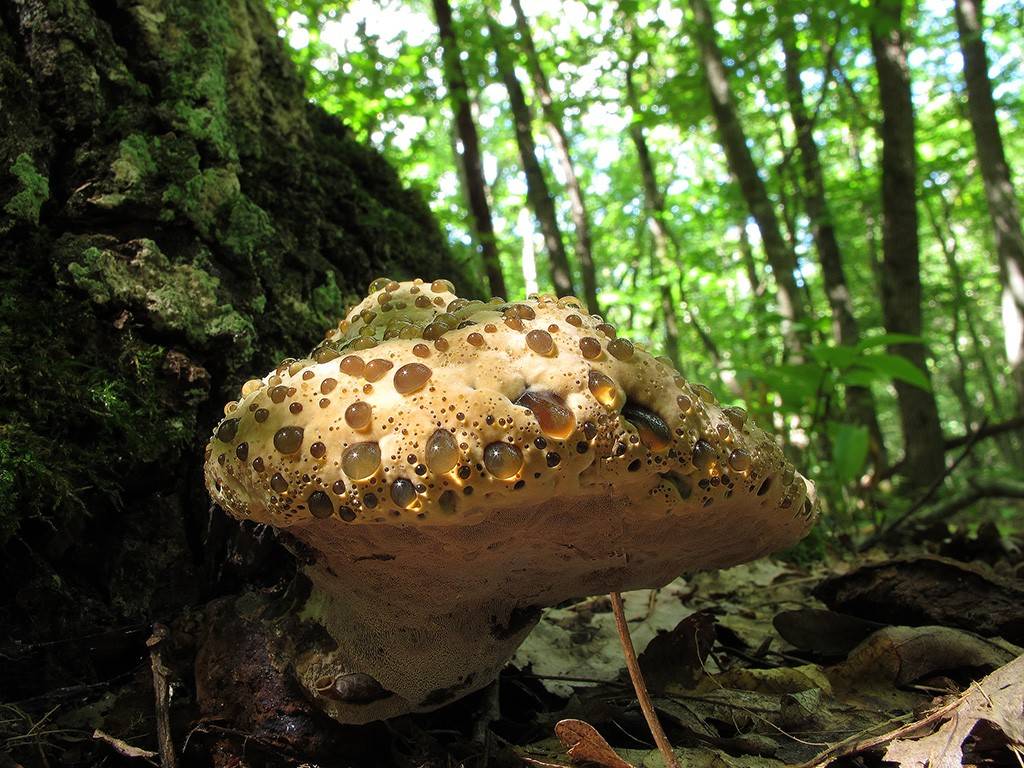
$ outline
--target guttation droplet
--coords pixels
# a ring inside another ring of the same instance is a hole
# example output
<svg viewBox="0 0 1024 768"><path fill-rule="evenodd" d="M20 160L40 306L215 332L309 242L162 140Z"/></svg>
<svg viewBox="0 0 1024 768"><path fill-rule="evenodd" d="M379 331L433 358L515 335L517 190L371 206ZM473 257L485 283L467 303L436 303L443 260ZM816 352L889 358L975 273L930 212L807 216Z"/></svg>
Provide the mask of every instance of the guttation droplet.
<svg viewBox="0 0 1024 768"><path fill-rule="evenodd" d="M713 446L708 441L703 438L699 438L694 444L692 462L699 470L705 471L712 467L717 459L717 454Z"/></svg>
<svg viewBox="0 0 1024 768"><path fill-rule="evenodd" d="M425 463L434 474L445 474L455 467L460 455L458 444L456 439L447 429L438 429L428 438L425 449Z"/></svg>
<svg viewBox="0 0 1024 768"><path fill-rule="evenodd" d="M737 429L742 429L745 423L747 416L745 409L733 406L722 409L723 414L727 417L731 424Z"/></svg>
<svg viewBox="0 0 1024 768"><path fill-rule="evenodd" d="M346 475L353 480L362 480L370 477L375 473L381 462L381 451L377 442L362 442L350 446L342 453L342 468Z"/></svg>
<svg viewBox="0 0 1024 768"><path fill-rule="evenodd" d="M315 518L322 519L330 517L334 511L333 503L328 494L323 491L318 490L311 493L307 500L307 504L310 512Z"/></svg>
<svg viewBox="0 0 1024 768"><path fill-rule="evenodd" d="M618 397L618 392L614 381L609 377L599 371L591 370L588 376L588 386L590 391L601 404L607 407L613 407Z"/></svg>
<svg viewBox="0 0 1024 768"><path fill-rule="evenodd" d="M392 501L401 508L408 508L415 500L417 496L414 484L409 480L405 478L398 478L391 484L390 494Z"/></svg>
<svg viewBox="0 0 1024 768"><path fill-rule="evenodd" d="M616 358L623 361L631 359L634 354L634 345L626 339L617 339L610 340L607 346L609 353Z"/></svg>
<svg viewBox="0 0 1024 768"><path fill-rule="evenodd" d="M423 387L431 377L432 373L430 368L420 363L409 363L399 368L394 375L394 384L396 391L400 394L408 394L416 391Z"/></svg>
<svg viewBox="0 0 1024 768"><path fill-rule="evenodd" d="M284 477L279 473L275 473L271 478L270 483L272 489L278 493L282 493L286 491L288 487L288 484Z"/></svg>
<svg viewBox="0 0 1024 768"><path fill-rule="evenodd" d="M581 352L586 359L597 359L601 354L601 344L596 338L590 337L584 337L579 340L579 345Z"/></svg>
<svg viewBox="0 0 1024 768"><path fill-rule="evenodd" d="M529 332L526 336L526 344L532 351L543 356L550 356L554 351L554 342L550 333L543 330L536 329Z"/></svg>
<svg viewBox="0 0 1024 768"><path fill-rule="evenodd" d="M365 430L370 426L372 418L372 405L363 401L356 401L347 407L344 416L346 423L353 429L359 431Z"/></svg>
<svg viewBox="0 0 1024 768"><path fill-rule="evenodd" d="M741 472L749 469L751 465L751 458L749 453L742 449L736 449L731 452L728 460L730 466L733 470Z"/></svg>
<svg viewBox="0 0 1024 768"><path fill-rule="evenodd" d="M489 472L499 479L507 479L515 476L523 466L523 457L519 449L512 445L502 442L494 442L487 445L484 450L484 463Z"/></svg>
<svg viewBox="0 0 1024 768"><path fill-rule="evenodd" d="M666 422L658 415L648 409L634 403L627 402L623 407L621 413L624 418L636 427L641 441L645 446L654 451L662 451L668 448L672 442L671 430Z"/></svg>
<svg viewBox="0 0 1024 768"><path fill-rule="evenodd" d="M572 434L576 426L575 414L566 406L564 400L554 393L543 391L526 391L515 401L516 405L527 408L534 414L542 431L547 435L556 439L566 439Z"/></svg>
<svg viewBox="0 0 1024 768"><path fill-rule="evenodd" d="M239 422L237 417L232 419L225 419L220 425L217 430L217 439L226 443L230 443L235 437L237 433Z"/></svg>
<svg viewBox="0 0 1024 768"><path fill-rule="evenodd" d="M302 444L304 432L303 427L291 426L279 428L272 439L275 447L280 453L287 454L291 454L297 452L300 448Z"/></svg>
<svg viewBox="0 0 1024 768"><path fill-rule="evenodd" d="M391 361L385 359L377 358L368 362L364 368L363 375L368 382L375 382L382 378L394 365Z"/></svg>

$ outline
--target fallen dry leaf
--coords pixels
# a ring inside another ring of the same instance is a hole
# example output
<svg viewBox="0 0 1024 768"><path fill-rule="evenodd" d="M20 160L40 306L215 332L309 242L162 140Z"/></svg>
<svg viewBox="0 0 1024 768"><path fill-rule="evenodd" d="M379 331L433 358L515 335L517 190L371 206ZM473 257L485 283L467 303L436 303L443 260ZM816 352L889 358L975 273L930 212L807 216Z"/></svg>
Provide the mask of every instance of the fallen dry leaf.
<svg viewBox="0 0 1024 768"><path fill-rule="evenodd" d="M1008 748L1020 754L1024 747L1024 654L989 675L971 687L955 709L948 713L946 722L933 733L919 738L902 738L891 742L883 759L899 763L902 768L960 768L963 756L963 744L980 720L987 721L999 729L1006 738Z"/></svg>
<svg viewBox="0 0 1024 768"><path fill-rule="evenodd" d="M630 764L621 758L594 727L582 720L572 719L558 721L555 727L555 734L566 748L568 756L575 762L595 764L604 768L635 768Z"/></svg>

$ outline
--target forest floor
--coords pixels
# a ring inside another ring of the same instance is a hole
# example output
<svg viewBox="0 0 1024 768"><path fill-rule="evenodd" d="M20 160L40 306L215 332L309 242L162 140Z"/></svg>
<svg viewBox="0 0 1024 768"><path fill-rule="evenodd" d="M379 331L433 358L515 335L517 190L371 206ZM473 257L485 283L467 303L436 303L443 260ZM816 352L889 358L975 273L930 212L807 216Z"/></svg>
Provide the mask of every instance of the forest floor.
<svg viewBox="0 0 1024 768"><path fill-rule="evenodd" d="M784 766L897 764L903 767L1024 766L1024 558L1019 539L989 523L968 532L940 526L894 549L831 556L807 566L767 559L726 570L677 579L665 588L624 594L628 624L658 713L682 767L757 768ZM186 617L153 634L130 675L110 683L51 692L28 701L0 703L0 768L24 765L158 765L277 766L388 765L413 766L663 766L626 675L607 595L549 610L502 675L498 684L432 714L359 727L302 719L302 707L277 704L246 725L198 710L191 679L196 616ZM134 642L141 647L150 631L145 627Z"/></svg>

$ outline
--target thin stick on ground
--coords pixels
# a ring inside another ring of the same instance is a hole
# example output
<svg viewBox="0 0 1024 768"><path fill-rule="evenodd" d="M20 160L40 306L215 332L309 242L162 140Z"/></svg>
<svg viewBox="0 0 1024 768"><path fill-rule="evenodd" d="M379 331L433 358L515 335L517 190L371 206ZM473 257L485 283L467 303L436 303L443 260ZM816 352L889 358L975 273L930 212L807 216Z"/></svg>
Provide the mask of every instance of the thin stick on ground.
<svg viewBox="0 0 1024 768"><path fill-rule="evenodd" d="M177 768L177 758L171 734L169 707L170 709L169 671L164 663L161 644L168 634L167 627L158 623L153 625L153 633L146 643L149 649L155 697L156 723L161 768Z"/></svg>
<svg viewBox="0 0 1024 768"><path fill-rule="evenodd" d="M617 630L623 650L627 668L635 690L642 711L667 768L679 768L678 762L665 733L661 726L648 693L645 681L639 666L626 621L621 593L611 592L610 597Z"/></svg>

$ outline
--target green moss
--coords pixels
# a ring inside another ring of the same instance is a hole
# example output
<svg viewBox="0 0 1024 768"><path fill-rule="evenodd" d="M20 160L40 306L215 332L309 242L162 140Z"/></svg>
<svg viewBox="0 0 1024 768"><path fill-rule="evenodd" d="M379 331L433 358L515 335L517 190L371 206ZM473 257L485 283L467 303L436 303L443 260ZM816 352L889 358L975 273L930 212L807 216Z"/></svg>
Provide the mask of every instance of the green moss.
<svg viewBox="0 0 1024 768"><path fill-rule="evenodd" d="M5 204L4 210L12 216L34 225L38 225L41 206L49 197L49 183L48 178L38 172L30 156L26 153L20 153L8 170L18 181L21 189Z"/></svg>
<svg viewBox="0 0 1024 768"><path fill-rule="evenodd" d="M115 181L121 186L132 187L157 172L157 164L154 158L154 151L160 151L160 137L150 137L139 134L133 134L120 142L118 155L112 164L112 169Z"/></svg>
<svg viewBox="0 0 1024 768"><path fill-rule="evenodd" d="M254 330L249 320L220 298L220 281L197 264L172 264L152 240L140 240L133 243L135 249L130 258L110 250L93 247L85 249L78 260L68 264L68 270L77 286L88 293L93 302L102 305L113 302L145 311L156 330L181 334L192 344L206 346L219 337L225 337L231 342L232 358L245 359L251 354Z"/></svg>

